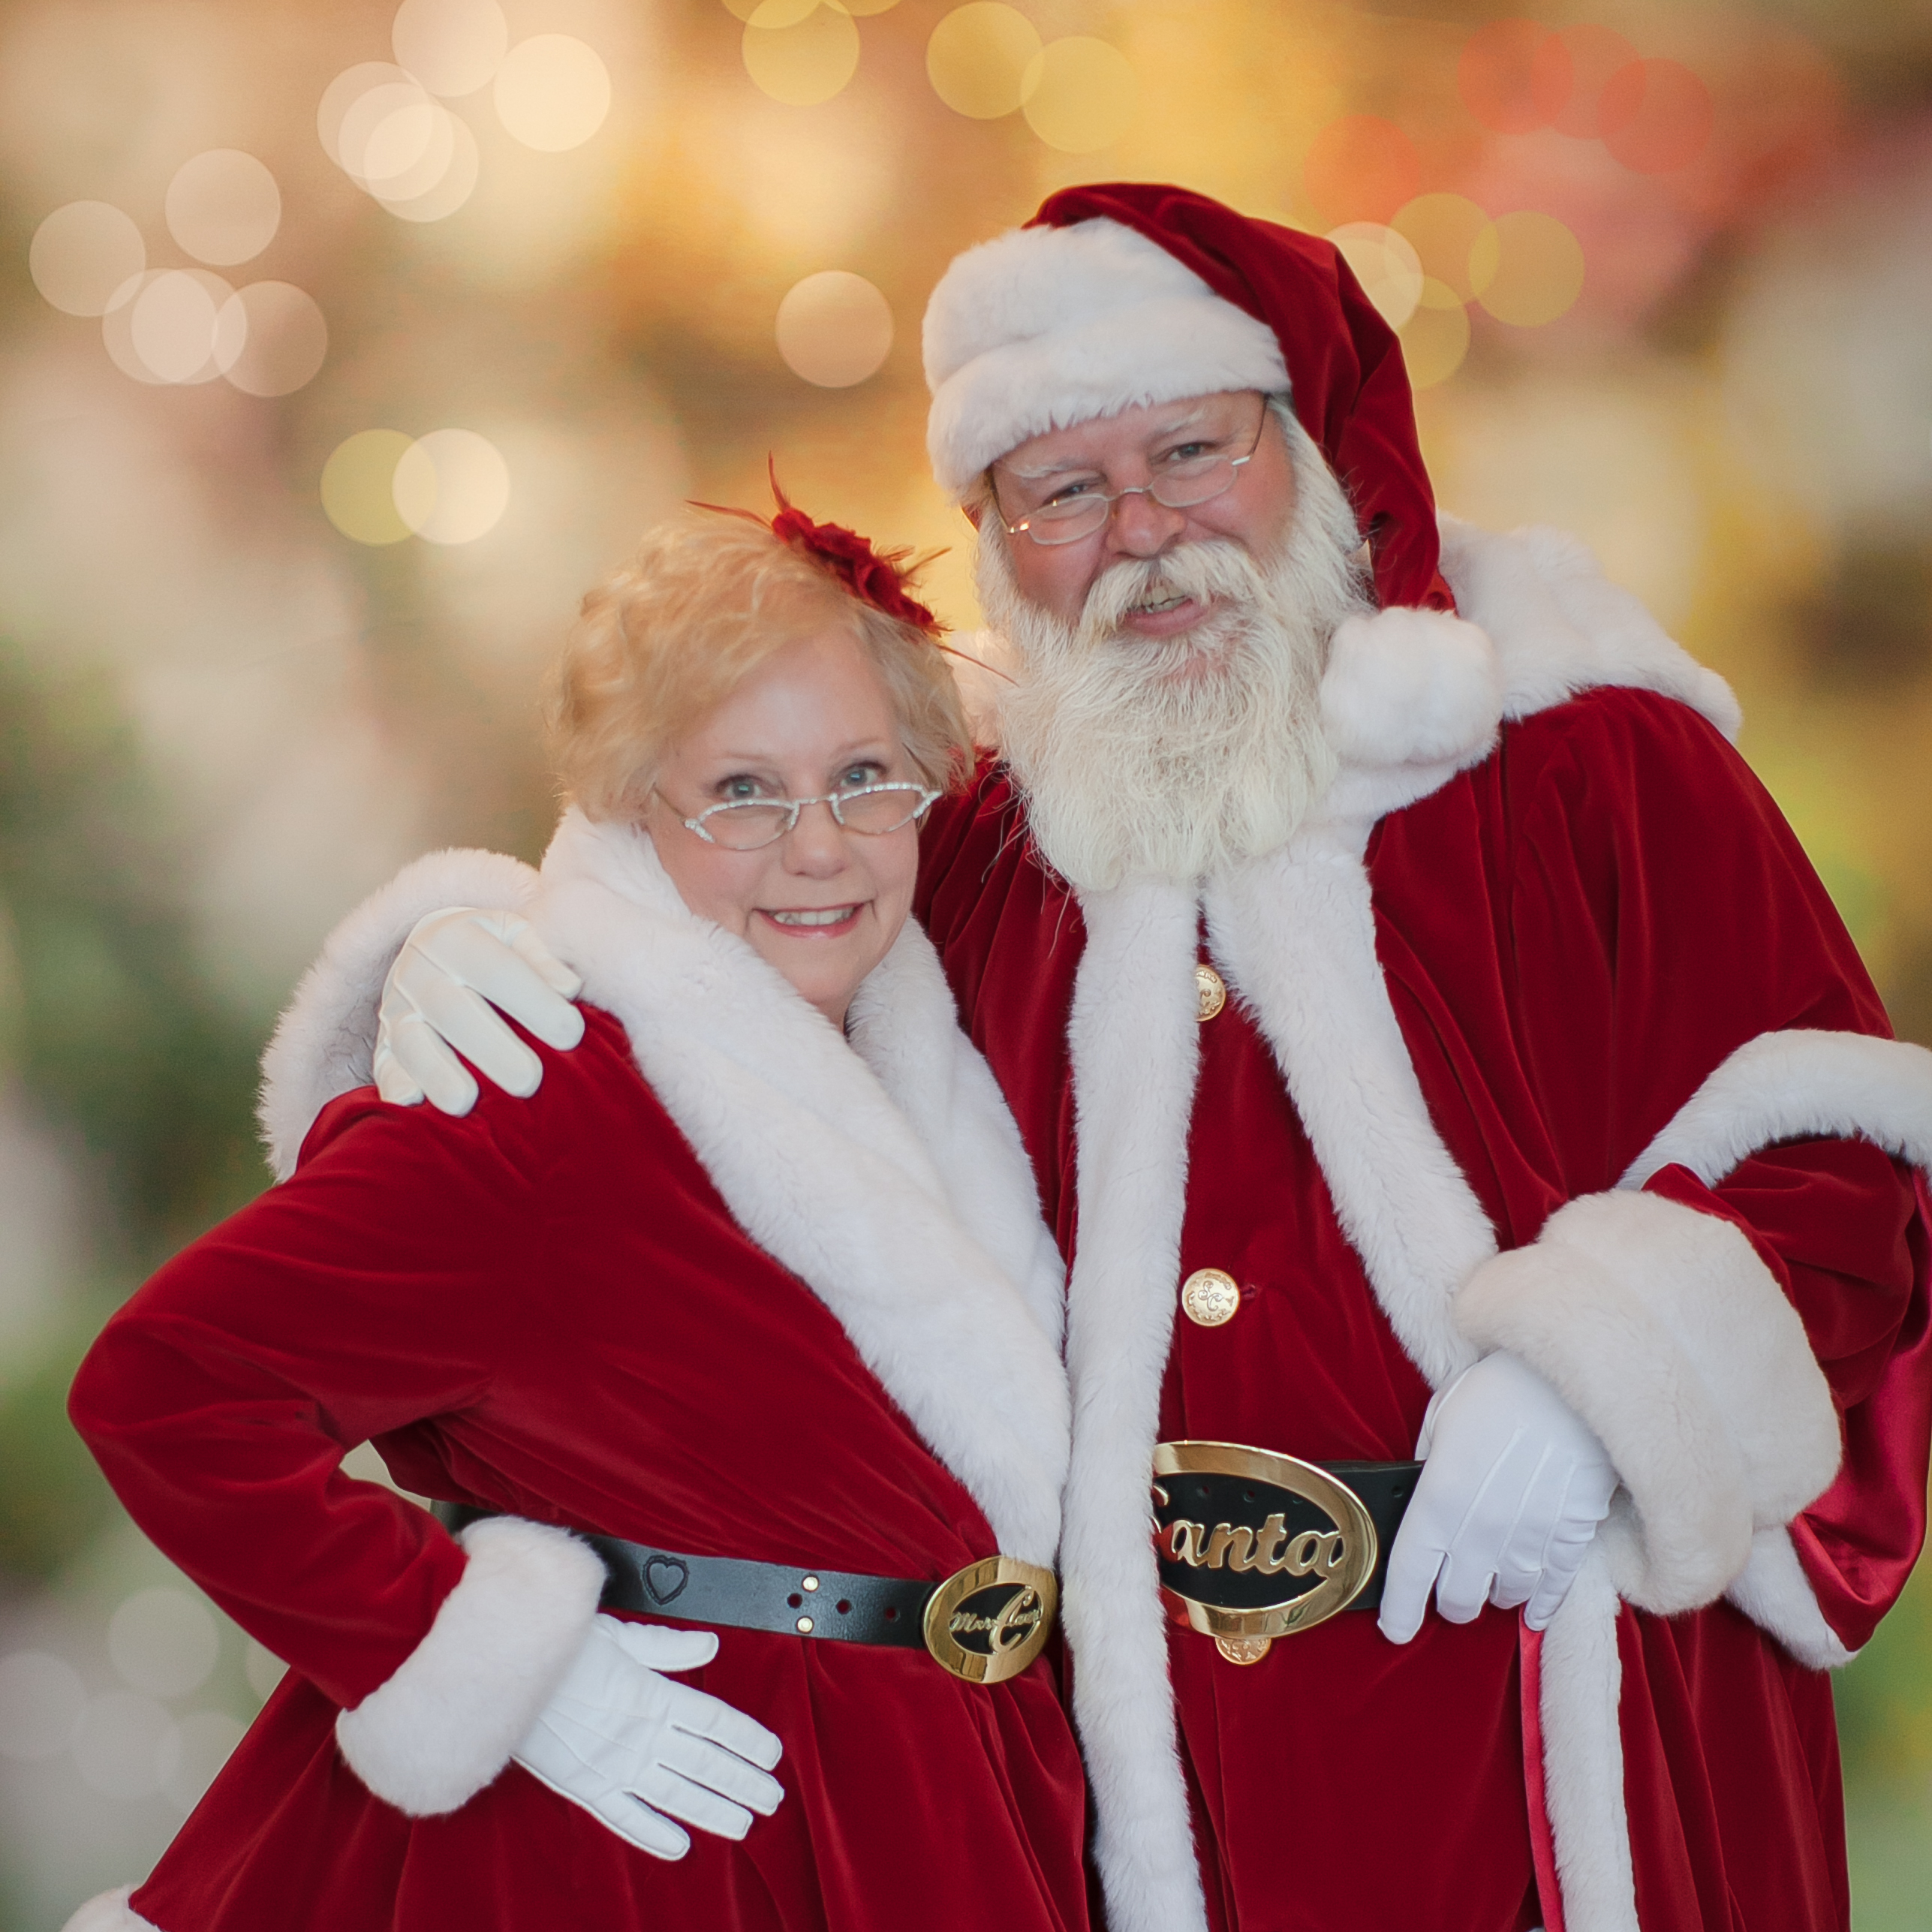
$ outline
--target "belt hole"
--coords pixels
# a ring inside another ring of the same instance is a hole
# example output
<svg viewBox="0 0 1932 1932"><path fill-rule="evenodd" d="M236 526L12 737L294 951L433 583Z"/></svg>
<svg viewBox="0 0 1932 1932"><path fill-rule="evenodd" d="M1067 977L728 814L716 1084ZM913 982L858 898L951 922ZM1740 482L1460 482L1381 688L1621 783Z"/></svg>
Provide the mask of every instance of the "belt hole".
<svg viewBox="0 0 1932 1932"><path fill-rule="evenodd" d="M850 1602L846 1599L841 1599L836 1604L836 1608L839 1615L844 1615L850 1613L852 1608Z"/></svg>
<svg viewBox="0 0 1932 1932"><path fill-rule="evenodd" d="M899 1613L897 1605L887 1605L883 1612L885 1621L889 1622L898 1621Z"/></svg>
<svg viewBox="0 0 1932 1932"><path fill-rule="evenodd" d="M789 1606L796 1610L800 1607L803 1600L802 1596L799 1593L794 1592L789 1595L787 1600Z"/></svg>

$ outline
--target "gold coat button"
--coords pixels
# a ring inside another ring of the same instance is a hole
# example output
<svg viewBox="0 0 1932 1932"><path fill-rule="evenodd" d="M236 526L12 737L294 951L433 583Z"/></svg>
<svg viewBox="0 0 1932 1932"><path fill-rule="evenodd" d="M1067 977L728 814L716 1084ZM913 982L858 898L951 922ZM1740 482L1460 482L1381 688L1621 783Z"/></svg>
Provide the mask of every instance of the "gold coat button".
<svg viewBox="0 0 1932 1932"><path fill-rule="evenodd" d="M1238 1310L1241 1292L1234 1278L1223 1271L1211 1268L1198 1270L1187 1277L1182 1286L1181 1297L1183 1311L1193 1322L1205 1327L1217 1327L1229 1321Z"/></svg>
<svg viewBox="0 0 1932 1932"><path fill-rule="evenodd" d="M1197 1022L1204 1023L1216 1017L1225 1006L1226 998L1225 983L1211 964L1198 961L1195 970L1197 994Z"/></svg>

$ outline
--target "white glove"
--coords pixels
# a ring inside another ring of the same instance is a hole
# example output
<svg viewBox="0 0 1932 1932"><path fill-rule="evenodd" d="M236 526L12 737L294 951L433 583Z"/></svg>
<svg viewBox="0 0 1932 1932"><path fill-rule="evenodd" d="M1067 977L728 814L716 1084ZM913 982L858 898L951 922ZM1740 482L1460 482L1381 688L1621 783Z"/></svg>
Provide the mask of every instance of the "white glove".
<svg viewBox="0 0 1932 1932"><path fill-rule="evenodd" d="M1532 1630L1544 1629L1560 1606L1608 1509L1619 1479L1597 1437L1545 1381L1513 1356L1500 1351L1483 1358L1431 1402L1416 1449L1425 1467L1390 1553L1379 1621L1383 1633L1395 1643L1407 1643L1420 1628L1432 1585L1440 1615L1453 1624L1473 1621L1486 1601L1504 1609L1526 1605L1525 1621Z"/></svg>
<svg viewBox="0 0 1932 1932"><path fill-rule="evenodd" d="M715 1697L658 1674L700 1667L716 1656L719 1640L713 1633L621 1621L600 1614L558 1689L512 1756L544 1784L587 1810L640 1850L670 1861L684 1856L691 1839L665 1813L699 1829L738 1841L747 1834L755 1813L769 1816L784 1796L784 1787L767 1773L782 1755L780 1739L762 1725Z"/></svg>
<svg viewBox="0 0 1932 1932"><path fill-rule="evenodd" d="M466 1115L477 1099L478 1086L457 1051L498 1086L520 1098L531 1095L541 1082L541 1061L492 1010L498 1007L549 1046L567 1051L579 1043L585 1028L582 1015L571 1002L582 989L579 977L552 955L525 919L512 912L453 907L427 915L413 928L386 980L380 1007L372 1073L384 1101L413 1106L426 1097L447 1115Z"/></svg>

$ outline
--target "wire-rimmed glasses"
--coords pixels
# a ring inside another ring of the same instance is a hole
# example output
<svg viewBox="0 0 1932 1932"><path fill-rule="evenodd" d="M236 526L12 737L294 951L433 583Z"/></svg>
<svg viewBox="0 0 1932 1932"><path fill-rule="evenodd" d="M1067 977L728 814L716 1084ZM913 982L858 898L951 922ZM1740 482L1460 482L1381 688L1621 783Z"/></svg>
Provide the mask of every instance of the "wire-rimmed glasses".
<svg viewBox="0 0 1932 1932"><path fill-rule="evenodd" d="M1181 449L1199 448L1199 454L1173 457L1149 483L1105 492L1098 477L1080 479L1061 486L1043 504L1016 521L1007 522L995 485L993 504L1009 536L1025 532L1035 543L1050 546L1074 543L1099 532L1109 519L1115 504L1125 497L1144 493L1163 507L1175 510L1193 507L1223 495L1234 486L1241 468L1253 460L1267 422L1267 404L1263 399L1259 420L1244 455L1229 456L1232 438L1211 444L1200 438L1182 443Z"/></svg>
<svg viewBox="0 0 1932 1932"><path fill-rule="evenodd" d="M794 829L802 810L812 805L824 803L841 829L871 836L899 830L919 818L940 795L938 791L913 782L888 781L847 789L817 797L792 799L757 799L727 801L682 820L685 827L708 842L736 851L754 850L779 841Z"/></svg>

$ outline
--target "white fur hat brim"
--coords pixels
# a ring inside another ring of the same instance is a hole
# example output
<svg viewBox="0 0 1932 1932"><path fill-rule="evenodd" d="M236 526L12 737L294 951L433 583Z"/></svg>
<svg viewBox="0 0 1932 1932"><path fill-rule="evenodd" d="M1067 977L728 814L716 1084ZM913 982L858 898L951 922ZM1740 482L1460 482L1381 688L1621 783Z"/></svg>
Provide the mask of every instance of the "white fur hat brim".
<svg viewBox="0 0 1932 1932"><path fill-rule="evenodd" d="M957 500L991 463L1033 436L1133 408L1230 390L1286 393L1290 384L1279 342L1266 324L1214 293L1199 277L1156 243L1117 221L1097 218L1069 227L1016 229L968 251L953 261L934 291L925 317L922 350L931 399L928 445L937 480Z"/></svg>

